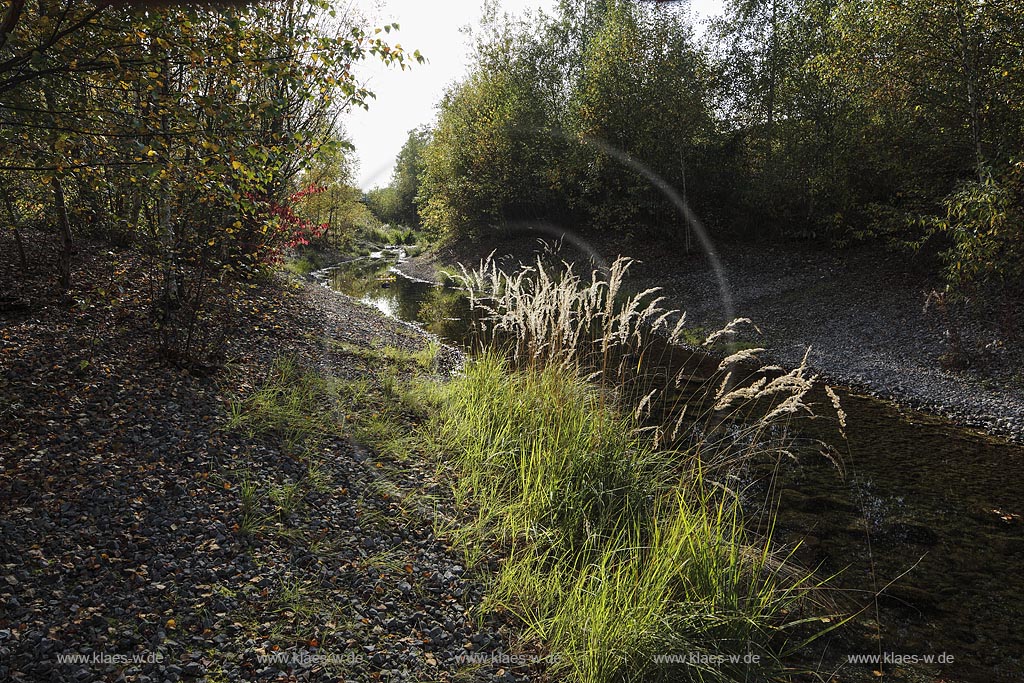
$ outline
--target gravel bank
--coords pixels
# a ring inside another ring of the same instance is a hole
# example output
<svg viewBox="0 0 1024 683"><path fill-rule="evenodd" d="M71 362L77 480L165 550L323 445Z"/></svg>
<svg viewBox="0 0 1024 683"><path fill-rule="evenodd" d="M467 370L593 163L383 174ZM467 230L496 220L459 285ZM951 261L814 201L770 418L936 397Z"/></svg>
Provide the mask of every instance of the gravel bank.
<svg viewBox="0 0 1024 683"><path fill-rule="evenodd" d="M396 266L395 269L408 278L428 282L437 282L439 279L439 269L446 267L436 254L429 253L406 259Z"/></svg>
<svg viewBox="0 0 1024 683"><path fill-rule="evenodd" d="M124 681L141 683L187 681L364 681L539 680L534 666L511 660L513 631L501 619L479 616L482 586L435 530L431 500L445 508L446 486L434 480L433 468L383 459L345 437L331 437L319 446L315 486L308 463L282 447L282 440L226 429L227 396L245 396L260 384L274 358L286 354L338 376L375 383L384 368L356 351L386 344L409 350L423 347L425 337L317 284L266 283L246 296L241 326L230 342L228 367L213 376L197 376L155 360L143 297L127 291L115 304L91 296L92 277L125 266L145 293L149 269L140 254L107 255L100 249L82 255L75 274L84 285L73 295L89 305L59 306L42 275L3 282L31 305L0 320L0 681Z"/></svg>
<svg viewBox="0 0 1024 683"><path fill-rule="evenodd" d="M868 248L828 251L789 246L733 245L720 248L721 270L735 315L752 318L764 334L755 340L783 364L798 364L810 347L809 363L830 381L916 409L925 410L1015 441L1024 442L1024 349L1019 306L1016 324L1007 314L1011 306L1000 304L985 312L969 314L959 309L946 314L924 306L927 293L942 285L892 255ZM618 254L633 255L641 261L632 267L629 283L638 290L658 286L669 298L668 305L685 310L692 326L715 330L729 319L714 268L702 254L685 254L679 246L643 245L621 241L587 245L610 262ZM503 242L444 252L402 266L427 279L438 263L475 263L494 248L507 266L532 259L538 242L530 235ZM951 352L951 335L959 335L962 367L950 367L944 357ZM585 259L580 251L567 250L569 260Z"/></svg>

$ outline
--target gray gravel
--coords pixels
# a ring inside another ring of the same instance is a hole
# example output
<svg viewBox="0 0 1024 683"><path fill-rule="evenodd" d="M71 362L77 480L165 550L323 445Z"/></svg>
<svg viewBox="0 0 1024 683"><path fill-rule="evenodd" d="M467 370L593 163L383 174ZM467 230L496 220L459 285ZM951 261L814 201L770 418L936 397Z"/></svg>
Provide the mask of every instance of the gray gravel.
<svg viewBox="0 0 1024 683"><path fill-rule="evenodd" d="M380 367L356 353L341 351L335 341L362 348L387 344L408 349L421 348L428 340L415 328L397 325L373 310L311 283L295 286L265 285L243 304L248 312L229 349L229 371L201 378L154 361L139 329L95 339L94 320L76 320L53 308L29 317L0 320L4 340L0 387L17 408L2 415L0 449L0 681L29 682L323 681L526 680L536 677L534 664L507 664L514 633L505 619L481 615L482 585L457 553L435 531L432 500L444 509L448 488L436 480L432 466L390 461L343 437L329 437L319 447L319 486L302 485L290 511L274 503L273 488L309 480L308 464L287 451L279 438L225 429L225 394L244 395L258 385L273 359L284 352L339 376L378 382ZM242 490L248 481L256 486L255 503L246 506ZM245 533L246 514L258 519L257 531ZM87 348L89 364L69 363Z"/></svg>
<svg viewBox="0 0 1024 683"><path fill-rule="evenodd" d="M1020 349L1019 331L1004 329L982 316L957 309L945 316L933 307L925 308L926 295L939 284L906 268L898 259L866 250L827 253L761 248L731 249L721 258L737 316L751 317L764 334L759 341L783 364L798 364L810 347L809 364L830 380L917 409L925 410L1018 441L1024 440L1024 356ZM713 329L726 319L713 272L705 263L687 264L658 261L637 268L638 285L659 283L688 314L689 321ZM962 367L947 367L951 333L960 335Z"/></svg>

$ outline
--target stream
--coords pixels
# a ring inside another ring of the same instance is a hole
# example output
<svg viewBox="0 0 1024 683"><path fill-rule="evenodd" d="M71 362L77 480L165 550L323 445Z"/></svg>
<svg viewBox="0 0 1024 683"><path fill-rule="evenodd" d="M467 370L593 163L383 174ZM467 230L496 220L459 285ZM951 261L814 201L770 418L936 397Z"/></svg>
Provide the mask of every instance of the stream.
<svg viewBox="0 0 1024 683"><path fill-rule="evenodd" d="M1024 683L1024 447L955 426L951 422L838 388L848 419L847 440L841 443L842 472L825 458L809 453L783 463L763 479L782 491L775 540L794 545L801 542L795 558L829 580L844 612L865 608L850 624L814 644L820 676L838 681L892 680L994 683ZM329 286L399 319L419 325L447 341L461 345L468 337L464 300L457 290L408 278L395 271L405 256L400 248L391 248L320 272L317 276ZM850 663L849 657L880 655L885 663ZM806 427L811 437L830 438L813 425Z"/></svg>

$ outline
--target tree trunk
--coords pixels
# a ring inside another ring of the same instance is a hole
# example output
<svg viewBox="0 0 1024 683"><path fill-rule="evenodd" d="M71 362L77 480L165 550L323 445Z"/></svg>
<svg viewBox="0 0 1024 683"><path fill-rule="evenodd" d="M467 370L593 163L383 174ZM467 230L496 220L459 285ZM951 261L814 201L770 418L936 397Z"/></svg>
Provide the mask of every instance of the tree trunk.
<svg viewBox="0 0 1024 683"><path fill-rule="evenodd" d="M142 208L142 194L137 184L133 184L131 192L131 200L130 207L128 212L127 229L134 235L137 229Z"/></svg>
<svg viewBox="0 0 1024 683"><path fill-rule="evenodd" d="M158 203L158 230L165 258L163 299L168 313L175 310L180 306L179 265L177 254L177 237L171 214L171 188L169 180L166 176L160 181ZM161 76L163 84L160 94L164 102L169 98L170 76L170 68L169 57L164 53ZM167 114L163 114L160 119L161 137L165 145L169 145L167 133L169 127ZM161 161L169 165L169 151L166 147Z"/></svg>
<svg viewBox="0 0 1024 683"><path fill-rule="evenodd" d="M976 171L980 182L984 180L984 168L985 160L982 147L979 98L976 85L977 75L973 57L970 50L968 30L966 20L966 8L964 3L957 3L956 10L956 16L959 35L959 42L961 67L964 73L968 98L971 133L975 156Z"/></svg>
<svg viewBox="0 0 1024 683"><path fill-rule="evenodd" d="M9 5L7 10L0 25L0 48L6 43L8 34L13 33L18 23L25 4L25 0L12 0Z"/></svg>
<svg viewBox="0 0 1024 683"><path fill-rule="evenodd" d="M766 160L772 156L773 142L773 133L775 117L776 84L777 78L777 0L771 0L770 33L768 59L768 89L766 107L766 130L765 134L766 148Z"/></svg>
<svg viewBox="0 0 1024 683"><path fill-rule="evenodd" d="M62 182L59 176L59 171L55 171L52 181L54 195L55 209L57 216L60 239L60 249L58 257L58 278L61 291L66 294L71 285L71 261L73 246L73 240L71 226L68 215ZM48 86L43 86L43 94L46 105L51 117L56 120L57 116L56 101L52 91ZM63 156L54 141L53 153L55 162Z"/></svg>
<svg viewBox="0 0 1024 683"><path fill-rule="evenodd" d="M5 191L3 195L5 206L8 213L17 249L22 272L28 273L28 264L20 231L18 226L20 221L15 208L9 194Z"/></svg>
<svg viewBox="0 0 1024 683"><path fill-rule="evenodd" d="M54 176L52 180L54 192L55 207L57 214L60 237L60 249L58 261L59 283L62 293L66 293L70 289L71 281L71 260L73 245L73 241L70 222L68 217L62 183L59 177Z"/></svg>
<svg viewBox="0 0 1024 683"><path fill-rule="evenodd" d="M686 168L684 156L680 150L681 184L683 204L688 208L688 199L686 181ZM693 226L688 213L684 218L685 222L685 250L688 255L691 250L691 234L693 230Z"/></svg>

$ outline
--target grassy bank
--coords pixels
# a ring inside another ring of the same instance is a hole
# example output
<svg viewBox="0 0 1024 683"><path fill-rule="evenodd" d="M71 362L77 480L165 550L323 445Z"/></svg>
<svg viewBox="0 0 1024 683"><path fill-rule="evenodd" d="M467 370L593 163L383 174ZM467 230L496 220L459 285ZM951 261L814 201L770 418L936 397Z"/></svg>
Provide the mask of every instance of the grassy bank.
<svg viewBox="0 0 1024 683"><path fill-rule="evenodd" d="M282 266L286 271L298 276L304 277L315 271L328 266L338 261L341 257L336 252L314 249L301 249L290 255L284 261Z"/></svg>
<svg viewBox="0 0 1024 683"><path fill-rule="evenodd" d="M616 264L609 279L586 282L570 273L550 274L539 263L536 271L509 276L486 270L464 275L480 312L482 352L457 377L446 379L430 374L436 347L413 354L386 348L373 350L374 374L358 381L298 375L287 368L238 408L238 425L253 414L265 428L287 435L324 429L324 401L346 419L346 431L396 463L431 463L448 493L430 498L427 505L455 512L437 515L436 522L489 588L483 611L513 616L525 635L524 648L543 660L551 673L582 683L640 680L728 681L784 677L783 654L796 617L814 589L812 578L772 550L771 520L758 519L761 535L753 533L729 476L738 465L757 457L773 457L780 440L762 438L806 407L800 402L810 383L801 370L739 384L729 378L737 361L751 358L749 349L721 364L720 384L709 385L715 406L682 422L688 405L677 405L654 421L649 412L657 390L624 379L622 363L610 366L607 359L629 357L641 377L652 327L666 326L672 312L659 309L651 291L627 296L619 289L628 265ZM729 339L729 330L711 339Z"/></svg>
<svg viewBox="0 0 1024 683"><path fill-rule="evenodd" d="M812 586L807 577L770 552L770 540L748 532L738 497L706 475L691 452L659 449L633 414L616 409L600 387L561 367L519 370L491 352L470 363L461 375L446 382L420 372L430 367L431 352L410 353L384 348L373 353L379 373L364 380L331 379L282 359L256 393L235 404L233 426L274 436L303 459L324 433L351 433L394 463L430 462L449 493L428 501L436 508L455 511L435 521L488 588L483 612L512 615L523 631L525 648L544 661L550 672L583 683L632 680L732 681L782 676L786 669L780 659L789 617ZM316 463L312 461L303 488L317 482ZM395 492L398 498L418 496L416 491Z"/></svg>
<svg viewBox="0 0 1024 683"><path fill-rule="evenodd" d="M448 472L464 522L453 532L470 558L496 546L502 549L503 563L492 579L488 607L513 613L550 653L552 669L580 682L632 680L746 680L753 673L766 676L783 670L772 647L805 584L767 551L769 540L747 534L738 498L703 475L699 463L685 452L659 450L634 417L611 408L598 388L561 367L513 372L503 359L485 355L452 382L427 388L433 418L420 433L432 450L449 456L440 465Z"/></svg>

